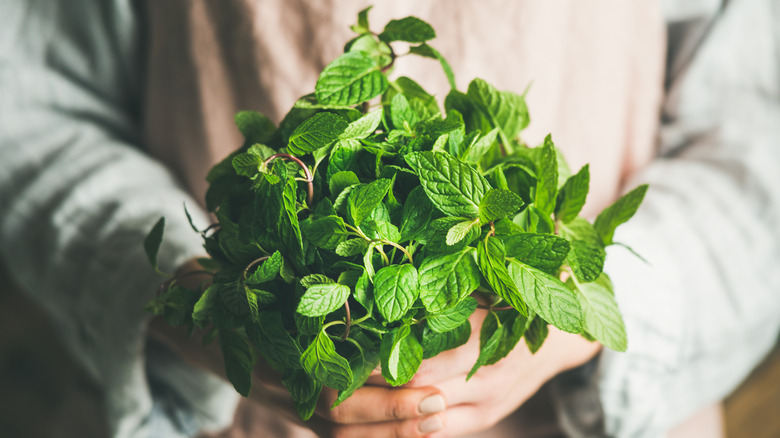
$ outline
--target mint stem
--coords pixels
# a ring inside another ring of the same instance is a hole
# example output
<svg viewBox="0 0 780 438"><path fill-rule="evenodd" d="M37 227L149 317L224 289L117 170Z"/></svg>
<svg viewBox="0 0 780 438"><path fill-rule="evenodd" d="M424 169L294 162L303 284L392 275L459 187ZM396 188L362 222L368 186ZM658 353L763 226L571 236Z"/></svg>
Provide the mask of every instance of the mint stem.
<svg viewBox="0 0 780 438"><path fill-rule="evenodd" d="M314 192L313 183L313 177L311 172L307 166L298 158L286 153L279 153L271 156L262 163L265 168L269 163L278 158L285 160L290 160L296 163L303 170L306 177L307 189L307 205L311 205L313 201Z"/></svg>

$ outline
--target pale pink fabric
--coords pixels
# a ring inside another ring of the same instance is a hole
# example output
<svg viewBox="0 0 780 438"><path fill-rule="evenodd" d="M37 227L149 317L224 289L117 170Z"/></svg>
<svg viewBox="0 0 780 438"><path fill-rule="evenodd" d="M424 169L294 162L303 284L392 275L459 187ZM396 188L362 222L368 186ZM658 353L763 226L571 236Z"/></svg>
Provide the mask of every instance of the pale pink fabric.
<svg viewBox="0 0 780 438"><path fill-rule="evenodd" d="M527 98L532 120L522 139L529 144L538 144L548 132L567 157L573 171L589 162L592 189L584 215L593 215L619 195L622 180L653 158L663 83L664 31L659 6L656 1L640 0L476 1L458 0L396 0L379 2L369 15L376 31L390 19L413 14L431 22L439 34L432 44L449 59L462 91L473 77L481 77L501 88L521 93L532 82ZM149 24L145 106L146 143L152 152L176 171L196 197L203 199L206 171L243 142L233 122L233 113L246 109L259 110L278 122L297 98L312 91L319 71L341 53L357 12L369 3L364 1L242 0L170 0L146 2L145 8ZM413 77L442 100L449 89L444 76L435 61L399 58L394 74ZM277 420L273 415L265 415L269 424Z"/></svg>

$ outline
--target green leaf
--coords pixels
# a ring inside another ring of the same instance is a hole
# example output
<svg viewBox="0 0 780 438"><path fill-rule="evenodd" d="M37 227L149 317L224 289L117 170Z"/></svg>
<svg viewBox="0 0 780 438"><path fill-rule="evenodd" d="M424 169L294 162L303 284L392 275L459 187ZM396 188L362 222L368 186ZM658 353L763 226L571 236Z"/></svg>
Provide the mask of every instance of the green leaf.
<svg viewBox="0 0 780 438"><path fill-rule="evenodd" d="M520 232L515 234L501 237L506 249L507 257L514 258L526 264L548 272L552 272L558 269L564 261L568 254L570 249L570 245L568 241L560 237L549 234L541 234Z"/></svg>
<svg viewBox="0 0 780 438"><path fill-rule="evenodd" d="M349 124L346 129L341 135L340 138L345 139L364 139L375 132L382 120L383 116L383 111L381 108L378 110L370 112L359 119Z"/></svg>
<svg viewBox="0 0 780 438"><path fill-rule="evenodd" d="M582 310L575 294L560 280L542 271L514 260L510 259L508 269L509 274L514 281L526 304L545 320L564 331L572 333L581 333L583 329L583 321Z"/></svg>
<svg viewBox="0 0 780 438"><path fill-rule="evenodd" d="M571 248L566 260L577 279L583 282L587 282L595 280L602 273L606 254L601 238L595 230L593 226L584 219L577 218L567 224L561 225L559 229L561 235L570 241Z"/></svg>
<svg viewBox="0 0 780 438"><path fill-rule="evenodd" d="M391 99L390 110L391 122L396 129L405 129L407 125L409 129L413 129L419 121L419 117L415 110L410 105L404 94L397 94Z"/></svg>
<svg viewBox="0 0 780 438"><path fill-rule="evenodd" d="M247 277L246 282L249 285L257 285L271 281L280 273L282 266L282 257L280 251L275 251L271 256L260 264L252 274Z"/></svg>
<svg viewBox="0 0 780 438"><path fill-rule="evenodd" d="M362 349L361 353L349 361L350 368L353 375L353 381L349 388L339 392L338 397L331 407L336 407L349 397L358 389L363 386L372 373L380 364L380 357L378 347L374 342L369 342L366 335L356 338Z"/></svg>
<svg viewBox="0 0 780 438"><path fill-rule="evenodd" d="M319 248L334 249L343 241L347 238L348 232L342 218L338 216L333 215L324 217L310 221L305 221L300 224L303 237Z"/></svg>
<svg viewBox="0 0 780 438"><path fill-rule="evenodd" d="M315 88L316 97L320 103L332 105L356 105L362 103L382 94L388 88L388 82L376 59L360 51L356 51L343 54L326 67L320 75Z"/></svg>
<svg viewBox="0 0 780 438"><path fill-rule="evenodd" d="M300 362L303 368L309 376L324 385L339 390L345 390L349 388L352 382L353 378L351 370L348 361L336 352L333 342L324 331L321 331L300 357Z"/></svg>
<svg viewBox="0 0 780 438"><path fill-rule="evenodd" d="M245 329L248 337L254 346L271 366L278 371L290 369L300 368L300 362L301 350L299 345L290 335L285 328L281 318L281 314L276 311L263 311L259 313L257 322L245 325Z"/></svg>
<svg viewBox="0 0 780 438"><path fill-rule="evenodd" d="M466 297L454 307L439 313L433 313L427 317L427 321L428 325L433 331L441 333L447 332L455 329L469 319L476 309L478 304L475 298L470 297Z"/></svg>
<svg viewBox="0 0 780 438"><path fill-rule="evenodd" d="M343 257L350 257L359 254L364 254L368 246L367 241L361 238L356 238L343 241L336 246L335 251L337 254Z"/></svg>
<svg viewBox="0 0 780 438"><path fill-rule="evenodd" d="M441 312L467 296L479 287L480 277L480 271L475 260L475 249L468 247L455 253L444 255L436 255L426 258L421 264L419 270L420 298L423 304L429 312Z"/></svg>
<svg viewBox="0 0 780 438"><path fill-rule="evenodd" d="M362 184L354 188L349 194L347 202L347 211L350 218L355 226L359 226L362 221L380 204L393 184L393 180L387 179L378 179L368 184Z"/></svg>
<svg viewBox="0 0 780 438"><path fill-rule="evenodd" d="M235 122L239 130L246 139L245 144L264 143L268 142L271 138L276 128L272 121L264 115L255 111L239 111L234 118Z"/></svg>
<svg viewBox="0 0 780 438"><path fill-rule="evenodd" d="M257 317L258 310L257 297L255 294L251 293L248 287L240 282L239 281L219 285L219 292L221 300L225 307L237 316L245 316L249 315L253 318Z"/></svg>
<svg viewBox="0 0 780 438"><path fill-rule="evenodd" d="M466 343L471 335L471 324L467 321L451 331L443 333L437 333L427 327L423 330L421 344L423 348L423 358L428 359L437 355L444 351L456 348Z"/></svg>
<svg viewBox="0 0 780 438"><path fill-rule="evenodd" d="M423 353L422 347L415 336L411 332L409 326L405 325L390 334L384 336L380 348L380 354L382 369L382 374L386 381L395 387L409 382L414 376L422 361Z"/></svg>
<svg viewBox="0 0 780 438"><path fill-rule="evenodd" d="M432 26L421 19L411 16L396 20L391 20L385 27L382 33L379 34L379 39L385 42L401 41L413 43L422 43L431 39L435 38L436 34Z"/></svg>
<svg viewBox="0 0 780 438"><path fill-rule="evenodd" d="M358 303L362 305L369 314L373 311L374 303L374 298L373 287L367 271L363 271L355 287L353 296Z"/></svg>
<svg viewBox="0 0 780 438"><path fill-rule="evenodd" d="M260 156L248 153L241 153L232 158L232 164L236 174L247 177L251 179L255 177L260 172L260 168L263 162L262 158Z"/></svg>
<svg viewBox="0 0 780 438"><path fill-rule="evenodd" d="M455 224L447 231L446 238L446 243L451 246L456 244L460 242L469 235L470 231L480 223L479 219L473 219L459 222Z"/></svg>
<svg viewBox="0 0 780 438"><path fill-rule="evenodd" d="M625 326L614 295L612 284L608 276L604 273L594 282L582 283L575 281L569 283L578 291L577 296L582 307L584 318L584 327L587 332L604 345L616 351L627 351L627 338Z"/></svg>
<svg viewBox="0 0 780 438"><path fill-rule="evenodd" d="M330 177L329 182L329 187L331 194L337 196L346 188L350 186L359 184L360 182L358 178L354 172L348 171L338 171Z"/></svg>
<svg viewBox="0 0 780 438"><path fill-rule="evenodd" d="M499 91L482 79L477 78L470 83L467 91L467 95L480 111L487 117L492 127L500 129L500 136L509 153L511 150L506 143L514 139L529 123L528 111L523 97L509 91Z"/></svg>
<svg viewBox="0 0 780 438"><path fill-rule="evenodd" d="M524 335L527 346L532 353L536 353L542 345L548 334L549 330L546 322L538 317L533 318Z"/></svg>
<svg viewBox="0 0 780 438"><path fill-rule="evenodd" d="M380 313L387 322L393 322L398 320L405 315L407 311L411 308L419 293L418 271L410 264L404 264L402 265L392 265L384 267L376 272L374 279L374 293L376 305Z"/></svg>
<svg viewBox="0 0 780 438"><path fill-rule="evenodd" d="M217 301L217 287L212 284L212 285L207 288L201 296L199 300L194 305L192 317L193 321L197 326L202 328L208 325L212 311Z"/></svg>
<svg viewBox="0 0 780 438"><path fill-rule="evenodd" d="M485 318L480 334L481 345L486 344L491 336L497 328L499 319L504 328L497 347L492 356L486 360L485 365L491 365L496 363L508 355L514 348L524 334L528 324L528 320L525 316L519 315L514 309L493 311L495 316L491 315Z"/></svg>
<svg viewBox="0 0 780 438"><path fill-rule="evenodd" d="M557 219L564 223L572 222L579 214L586 201L586 199L589 189L589 167L587 164L582 167L578 173L567 179L557 197L555 214Z"/></svg>
<svg viewBox="0 0 780 438"><path fill-rule="evenodd" d="M290 137L288 146L288 150L293 154L298 155L302 155L330 145L332 143L338 139L348 126L346 120L336 114L329 112L320 112L307 119L297 127Z"/></svg>
<svg viewBox="0 0 780 438"><path fill-rule="evenodd" d="M594 227L602 239L604 246L613 244L613 236L616 228L630 219L635 213L639 207L648 189L648 185L641 185L620 198L611 205L601 212L594 223Z"/></svg>
<svg viewBox="0 0 780 438"><path fill-rule="evenodd" d="M358 12L357 23L358 24L351 26L351 30L356 33L361 34L370 33L370 29L369 25L368 16L369 11L374 7L372 5Z"/></svg>
<svg viewBox="0 0 780 438"><path fill-rule="evenodd" d="M410 53L416 54L420 56L436 59L440 62L442 68L448 80L451 89L456 89L457 87L452 69L444 57L434 48L427 44L424 43L418 46L414 46L410 47Z"/></svg>
<svg viewBox="0 0 780 438"><path fill-rule="evenodd" d="M516 213L524 204L521 198L516 194L510 190L494 189L489 189L479 204L479 219L482 224L486 224Z"/></svg>
<svg viewBox="0 0 780 438"><path fill-rule="evenodd" d="M421 186L416 186L409 194L403 207L401 222L401 237L400 242L412 240L419 234L424 231L430 221L433 210L433 206Z"/></svg>
<svg viewBox="0 0 780 438"><path fill-rule="evenodd" d="M394 242L398 242L401 237L400 233L397 227L388 221L382 220L367 220L362 223L361 228L368 237L373 240L386 240Z"/></svg>
<svg viewBox="0 0 780 438"><path fill-rule="evenodd" d="M149 262L154 269L159 272L158 264L157 257L158 259L158 254L163 238L165 223L165 218L161 217L153 227L144 240L144 248Z"/></svg>
<svg viewBox="0 0 780 438"><path fill-rule="evenodd" d="M350 288L340 284L333 283L329 284L321 284L310 286L302 296L296 311L302 315L312 317L326 315L334 311L343 306L350 294Z"/></svg>
<svg viewBox="0 0 780 438"><path fill-rule="evenodd" d="M432 204L446 215L469 218L479 217L479 203L484 196L491 188L489 184L481 174L471 167L448 154L431 152L422 152L405 156L406 161L417 174L424 190Z"/></svg>
<svg viewBox="0 0 780 438"><path fill-rule="evenodd" d="M493 147L496 141L497 136L499 132L499 128L495 128L486 134L478 139L466 149L464 160L470 163L478 164L483 158Z"/></svg>
<svg viewBox="0 0 780 438"><path fill-rule="evenodd" d="M485 279L495 293L523 315L527 315L527 310L526 303L523 302L522 297L506 268L506 254L505 249L500 240L494 237L488 237L477 246L477 263Z"/></svg>
<svg viewBox="0 0 780 438"><path fill-rule="evenodd" d="M329 284L336 283L332 279L322 274L311 274L304 277L300 280L300 284L302 287L307 289L315 285L322 284Z"/></svg>
<svg viewBox="0 0 780 438"><path fill-rule="evenodd" d="M467 381L476 373L478 369L487 363L494 355L500 343L505 328L502 326L497 328L488 339L487 341L481 345L479 357L467 376Z"/></svg>
<svg viewBox="0 0 780 438"><path fill-rule="evenodd" d="M548 135L540 151L537 176L536 193L534 204L544 215L549 216L555 210L558 182L558 169L556 153L550 135Z"/></svg>
<svg viewBox="0 0 780 438"><path fill-rule="evenodd" d="M282 382L289 392L293 400L297 412L299 416L303 421L307 421L314 413L322 387L322 385L313 380L302 369L296 369L286 373Z"/></svg>
<svg viewBox="0 0 780 438"><path fill-rule="evenodd" d="M219 340L224 360L225 369L228 379L233 385L237 392L247 398L251 390L252 382L252 372L255 362L255 358L252 354L244 336L229 330L220 331Z"/></svg>

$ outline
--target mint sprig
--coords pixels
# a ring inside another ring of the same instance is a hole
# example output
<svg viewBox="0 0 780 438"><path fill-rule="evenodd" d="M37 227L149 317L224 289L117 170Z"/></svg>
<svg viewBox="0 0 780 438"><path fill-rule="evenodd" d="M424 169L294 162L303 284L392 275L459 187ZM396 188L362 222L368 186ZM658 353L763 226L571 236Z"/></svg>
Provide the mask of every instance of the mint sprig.
<svg viewBox="0 0 780 438"><path fill-rule="evenodd" d="M505 357L522 338L533 353L543 344L550 324L623 352L627 346L626 333L610 282L603 270L607 245L613 244L614 228L632 218L648 187L636 188L603 211L593 225L579 215L587 197L589 181L588 165L572 175L550 136L538 147L528 147L519 136L530 120L523 95L499 90L480 78L472 81L465 92L459 92L450 66L430 42L436 35L431 26L414 16L392 21L377 35L369 30L368 9L361 11L352 29L358 34L320 75L313 93L299 99L277 128L267 117L252 111L239 112L235 121L246 139L243 146L209 171L206 204L218 222L200 232L210 259L205 267L214 276L210 284L191 291L172 279L147 308L173 325L209 328L208 340L219 339L229 380L243 396L251 392L251 372L258 355L280 372L302 419L311 417L323 384L340 390L337 405L361 386L380 363L383 377L394 386L406 383L414 376L422 360L464 344L472 331L468 319L479 306L489 312L480 330L481 352L468 377ZM411 78L389 76L393 65L407 55L438 60L452 88L441 110L433 97ZM165 224L159 221L143 244L155 270Z"/></svg>

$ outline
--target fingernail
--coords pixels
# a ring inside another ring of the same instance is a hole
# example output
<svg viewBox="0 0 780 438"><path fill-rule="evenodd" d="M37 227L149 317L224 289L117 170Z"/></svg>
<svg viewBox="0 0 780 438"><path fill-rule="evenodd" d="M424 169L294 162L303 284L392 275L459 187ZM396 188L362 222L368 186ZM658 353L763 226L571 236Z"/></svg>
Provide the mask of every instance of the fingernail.
<svg viewBox="0 0 780 438"><path fill-rule="evenodd" d="M436 394L427 397L420 402L419 407L419 411L423 414L428 414L440 412L444 411L446 409L446 405L442 395Z"/></svg>
<svg viewBox="0 0 780 438"><path fill-rule="evenodd" d="M419 431L423 434L427 434L435 432L443 429L443 421L439 415L434 415L425 419L419 423Z"/></svg>

